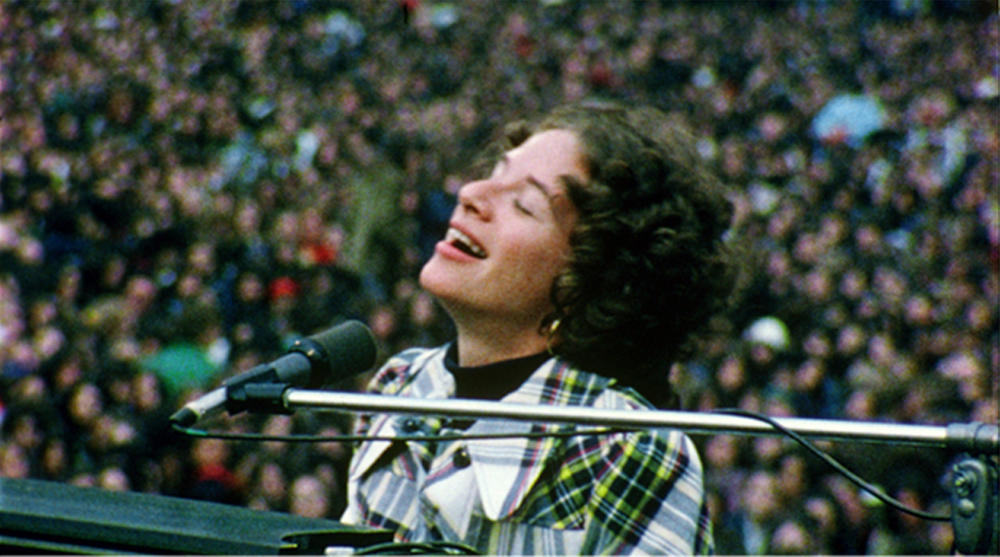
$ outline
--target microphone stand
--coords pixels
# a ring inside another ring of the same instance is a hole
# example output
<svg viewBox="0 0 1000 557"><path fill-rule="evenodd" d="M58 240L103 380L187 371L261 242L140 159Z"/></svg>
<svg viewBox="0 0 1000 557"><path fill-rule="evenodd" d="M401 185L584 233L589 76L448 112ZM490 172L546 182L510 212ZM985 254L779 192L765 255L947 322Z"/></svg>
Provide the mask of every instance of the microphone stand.
<svg viewBox="0 0 1000 557"><path fill-rule="evenodd" d="M941 426L787 417L770 419L785 429L807 437L874 443L888 443L935 447L961 453L961 458L952 468L950 482L952 518L956 550L964 554L1000 553L997 456L1000 451L1000 430L997 425L978 423L957 423ZM643 411L606 409L572 406L529 405L491 401L458 399L419 399L372 394L310 390L273 385L260 391L259 400L262 408L271 409L282 407L290 412L298 408L333 411L375 412L579 424L626 428L671 428L693 433L725 433L760 436L781 436L782 432L766 422L753 418L722 413L655 410Z"/></svg>

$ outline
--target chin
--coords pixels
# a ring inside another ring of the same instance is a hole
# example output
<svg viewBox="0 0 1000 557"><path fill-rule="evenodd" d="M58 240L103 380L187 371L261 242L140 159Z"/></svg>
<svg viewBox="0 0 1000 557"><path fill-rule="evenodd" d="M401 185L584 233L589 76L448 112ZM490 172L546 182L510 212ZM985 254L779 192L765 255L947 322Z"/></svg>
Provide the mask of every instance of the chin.
<svg viewBox="0 0 1000 557"><path fill-rule="evenodd" d="M432 259L422 269L419 276L419 284L422 289L432 295L449 315L453 316L452 309L458 307L464 307L469 301L465 298L467 287L465 281L444 269L436 267Z"/></svg>
<svg viewBox="0 0 1000 557"><path fill-rule="evenodd" d="M446 284L445 279L442 275L444 271L436 266L435 260L437 256L435 255L423 266L418 278L419 286L438 298L443 293L442 290Z"/></svg>

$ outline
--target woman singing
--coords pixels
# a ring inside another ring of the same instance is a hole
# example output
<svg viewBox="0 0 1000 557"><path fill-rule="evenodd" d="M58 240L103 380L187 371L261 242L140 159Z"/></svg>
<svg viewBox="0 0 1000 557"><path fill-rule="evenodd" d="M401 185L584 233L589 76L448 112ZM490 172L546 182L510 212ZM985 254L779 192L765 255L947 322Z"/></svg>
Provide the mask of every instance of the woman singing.
<svg viewBox="0 0 1000 557"><path fill-rule="evenodd" d="M729 302L734 274L724 236L733 213L720 184L701 163L684 128L656 109L594 103L560 107L534 123L520 122L506 127L503 142L491 151L492 171L462 186L449 229L420 273L420 285L436 297L454 322L457 338L442 347L409 349L391 358L374 377L370 391L393 396L500 400L513 403L641 410L675 405L668 372L673 362L682 361L709 320ZM701 463L693 442L679 430L638 430L564 437L520 437L442 441L371 441L361 444L351 462L346 523L393 530L398 541L446 541L462 543L488 554L704 554L713 550L711 527L703 491ZM575 426L494 420L462 421L375 414L361 419L358 431L371 436L551 432Z"/></svg>

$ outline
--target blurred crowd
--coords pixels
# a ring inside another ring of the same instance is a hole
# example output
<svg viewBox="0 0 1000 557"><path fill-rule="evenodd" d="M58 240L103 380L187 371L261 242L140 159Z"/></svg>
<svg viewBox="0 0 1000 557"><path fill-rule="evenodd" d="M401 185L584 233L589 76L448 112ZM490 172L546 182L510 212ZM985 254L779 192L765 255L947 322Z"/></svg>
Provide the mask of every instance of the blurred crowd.
<svg viewBox="0 0 1000 557"><path fill-rule="evenodd" d="M781 2L527 1L188 1L4 0L0 10L0 475L187 497L334 519L343 507L343 476L351 445L338 442L307 443L234 441L176 434L166 424L173 410L227 378L284 353L293 341L349 318L365 321L377 336L380 358L406 347L444 342L452 334L447 319L416 283L417 272L444 228L468 162L505 122L569 101L598 97L656 103L683 116L699 134L699 152L733 188L737 213L733 237L746 242L755 271L738 312L717 318L717 331L697 358L671 370L690 410L734 407L779 416L940 424L998 420L1000 217L998 194L998 15L991 1ZM890 510L785 438L699 435L720 553L948 553L953 540L950 523L925 521ZM827 442L822 446L882 489L917 509L948 514L946 474L953 456L937 449ZM229 432L330 435L349 430L349 414L299 412L293 415L223 417L205 427ZM877 120L864 130L856 112L821 130L816 117L836 99L849 95L875 102ZM338 387L357 388L364 375Z"/></svg>

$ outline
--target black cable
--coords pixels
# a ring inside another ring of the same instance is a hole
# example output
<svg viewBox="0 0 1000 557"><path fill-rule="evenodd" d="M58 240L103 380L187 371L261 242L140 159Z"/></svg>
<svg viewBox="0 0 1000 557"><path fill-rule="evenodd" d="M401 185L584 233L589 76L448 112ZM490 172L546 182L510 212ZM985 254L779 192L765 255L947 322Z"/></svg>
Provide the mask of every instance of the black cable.
<svg viewBox="0 0 1000 557"><path fill-rule="evenodd" d="M797 433L786 428L770 417L741 409L721 409L714 412L718 413L742 416L759 420L765 422L778 431L789 437L804 447L859 487L887 505L899 511L913 515L923 519L939 521L951 521L952 517L948 515L938 515L912 508L885 493L875 486L854 473L834 458Z"/></svg>
<svg viewBox="0 0 1000 557"><path fill-rule="evenodd" d="M549 432L493 433L471 434L465 433L422 435L404 435L382 436L360 435L309 435L305 434L285 435L271 435L246 433L211 432L172 424L173 429L180 433L194 437L265 442L303 442L310 443L333 442L396 441L412 441L431 442L476 439L536 438L552 437L557 438L565 438L583 435L601 435L637 431L637 428L598 428L578 430L564 430Z"/></svg>

